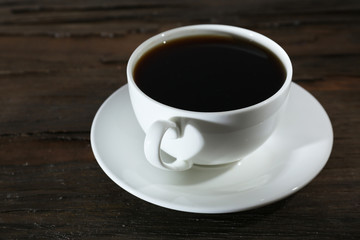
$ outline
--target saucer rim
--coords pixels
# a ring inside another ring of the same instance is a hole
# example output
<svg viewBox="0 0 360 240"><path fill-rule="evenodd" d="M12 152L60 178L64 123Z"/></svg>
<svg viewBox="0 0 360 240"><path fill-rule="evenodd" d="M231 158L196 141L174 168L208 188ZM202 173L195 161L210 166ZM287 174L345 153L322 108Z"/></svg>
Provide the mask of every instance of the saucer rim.
<svg viewBox="0 0 360 240"><path fill-rule="evenodd" d="M260 201L258 200L252 204L245 206L240 205L236 207L232 206L220 206L208 208L203 208L188 206L184 206L161 199L155 198L144 193L133 187L124 181L106 165L106 161L102 157L95 143L95 129L99 118L100 118L102 111L114 97L124 91L128 91L128 85L126 84L115 91L105 100L97 111L91 126L90 140L93 153L98 163L107 176L122 188L131 194L143 200L158 206L178 211L194 213L202 213L213 214L237 212L244 211L265 206L283 199L286 198L295 193L310 183L322 170L328 161L332 151L333 145L333 128L329 117L325 110L318 100L313 95L297 84L293 82L291 88L295 87L305 91L314 103L318 105L323 111L324 116L328 122L330 127L328 132L329 136L329 141L325 156L323 157L320 165L316 169L315 173L300 182L302 183L290 191L285 189L279 193L274 195L265 201ZM200 167L199 165L194 167Z"/></svg>

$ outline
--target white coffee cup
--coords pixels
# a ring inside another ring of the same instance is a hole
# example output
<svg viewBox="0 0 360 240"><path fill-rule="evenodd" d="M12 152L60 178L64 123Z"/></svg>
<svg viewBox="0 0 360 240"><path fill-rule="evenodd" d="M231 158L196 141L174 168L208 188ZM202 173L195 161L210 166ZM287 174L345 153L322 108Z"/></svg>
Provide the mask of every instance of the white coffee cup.
<svg viewBox="0 0 360 240"><path fill-rule="evenodd" d="M187 170L195 164L202 165L218 165L238 161L258 148L269 138L276 126L281 112L285 105L291 84L292 74L292 64L287 54L280 46L270 39L258 33L242 28L223 25L205 24L207 25L196 25L177 28L159 34L145 41L132 53L127 66L127 74L129 90L132 106L138 121L146 135L144 146L145 155L148 161L156 167L163 169L177 171ZM286 72L286 78L281 88L269 98L261 102L251 106L236 110L216 112L200 112L184 110L165 105L147 96L137 85L134 79L133 74L136 63L146 52L165 41L189 36L208 35L225 35L223 34L244 38L257 43L271 51L282 63Z"/></svg>

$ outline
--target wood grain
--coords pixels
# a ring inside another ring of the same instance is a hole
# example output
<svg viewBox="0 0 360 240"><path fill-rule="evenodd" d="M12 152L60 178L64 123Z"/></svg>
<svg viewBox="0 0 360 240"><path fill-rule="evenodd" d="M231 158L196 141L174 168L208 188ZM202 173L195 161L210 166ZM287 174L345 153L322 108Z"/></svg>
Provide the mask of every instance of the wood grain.
<svg viewBox="0 0 360 240"><path fill-rule="evenodd" d="M111 1L90 0L86 1L0 0L0 239L241 239L359 239L360 167L360 130L360 2L353 0L287 1L283 0L265 1L236 0L214 1L115 0ZM136 198L120 188L108 178L98 165L91 151L89 136L91 123L98 108L107 97L126 82L125 72L127 60L132 52L141 42L155 34L174 27L201 23L217 23L245 27L262 33L278 42L289 54L294 66L294 80L317 98L327 111L332 122L334 131L334 146L330 159L321 173L306 187L294 195L276 203L257 209L239 213L210 215L185 213L161 208Z"/></svg>

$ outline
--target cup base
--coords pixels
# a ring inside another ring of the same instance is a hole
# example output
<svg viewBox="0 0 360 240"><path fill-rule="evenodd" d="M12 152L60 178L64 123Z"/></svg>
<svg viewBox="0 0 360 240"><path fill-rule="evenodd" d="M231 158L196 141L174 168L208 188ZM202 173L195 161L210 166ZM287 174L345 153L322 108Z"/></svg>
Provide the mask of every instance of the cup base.
<svg viewBox="0 0 360 240"><path fill-rule="evenodd" d="M231 162L219 164L203 165L205 164L196 164L196 163L192 166L195 167L202 168L206 169L206 168L210 169L219 168L225 168L229 167L230 168L241 164L241 161L244 159L238 159L240 160L235 160Z"/></svg>
<svg viewBox="0 0 360 240"><path fill-rule="evenodd" d="M326 163L331 152L333 140L332 126L328 116L320 104L306 90L293 83L284 117L274 133L260 148L244 158L240 161L218 166L195 166L188 171L180 172L173 172L165 171L152 167L145 158L143 150L144 133L136 121L130 102L127 86L122 87L116 92L104 103L95 116L91 130L91 146L98 163L107 175L117 184L125 190L139 198L159 206L181 211L201 213L222 213L247 210L265 205L281 199L294 193L306 185L319 173Z"/></svg>
<svg viewBox="0 0 360 240"><path fill-rule="evenodd" d="M241 159L230 160L224 163L206 164L202 164L196 163L196 159L194 159L194 162L193 167L210 168L214 168L231 166L239 164L245 158L241 158ZM164 162L165 163L169 164L174 162L176 160L174 157L162 150L161 151L161 157Z"/></svg>

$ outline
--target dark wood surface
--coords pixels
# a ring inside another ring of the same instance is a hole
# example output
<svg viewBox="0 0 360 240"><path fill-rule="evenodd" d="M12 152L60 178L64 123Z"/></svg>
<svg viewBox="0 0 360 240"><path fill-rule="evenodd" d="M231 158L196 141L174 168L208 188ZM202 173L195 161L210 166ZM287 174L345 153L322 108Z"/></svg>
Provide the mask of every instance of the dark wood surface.
<svg viewBox="0 0 360 240"><path fill-rule="evenodd" d="M230 1L114 0L110 1L92 0L86 1L0 0L0 239L360 239L360 194L360 140L360 0L288 1L284 0ZM135 47L152 35L174 27L199 23L219 23L245 27L267 35L283 46L292 59L294 67L294 80L317 98L328 112L334 128L334 147L330 158L324 169L310 184L294 195L283 200L258 209L237 213L210 215L179 212L152 205L129 194L109 179L98 165L91 150L89 136L91 123L98 108L111 93L126 83L125 71L127 60Z"/></svg>

